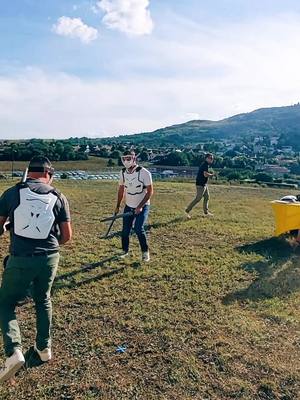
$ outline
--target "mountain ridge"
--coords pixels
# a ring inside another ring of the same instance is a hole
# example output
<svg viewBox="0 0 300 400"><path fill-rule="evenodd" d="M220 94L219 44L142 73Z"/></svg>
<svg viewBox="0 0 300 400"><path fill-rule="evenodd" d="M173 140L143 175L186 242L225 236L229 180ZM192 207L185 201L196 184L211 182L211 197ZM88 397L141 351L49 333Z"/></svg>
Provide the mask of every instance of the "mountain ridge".
<svg viewBox="0 0 300 400"><path fill-rule="evenodd" d="M129 141L135 144L139 144L152 145L156 144L169 145L190 145L205 141L244 138L259 137L274 136L278 136L284 145L289 145L300 151L300 103L291 106L271 107L261 108L247 113L243 113L219 120L215 121L209 120L193 120L157 129L151 132L146 132L129 135L124 135L114 138L119 142Z"/></svg>

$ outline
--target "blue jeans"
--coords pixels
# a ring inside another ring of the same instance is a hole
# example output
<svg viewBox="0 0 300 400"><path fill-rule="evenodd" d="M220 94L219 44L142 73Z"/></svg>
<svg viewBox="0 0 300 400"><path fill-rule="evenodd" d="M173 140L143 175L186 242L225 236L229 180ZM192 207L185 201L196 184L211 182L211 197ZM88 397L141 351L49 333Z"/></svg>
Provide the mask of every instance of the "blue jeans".
<svg viewBox="0 0 300 400"><path fill-rule="evenodd" d="M133 223L135 219L134 230L137 235L140 245L142 253L148 251L148 247L146 233L144 228L144 224L146 223L150 209L149 205L145 205L143 208L141 213L137 215L133 215L128 217L123 217L122 243L122 247L123 251L127 253L129 249L129 238ZM124 209L124 213L136 210L126 205Z"/></svg>

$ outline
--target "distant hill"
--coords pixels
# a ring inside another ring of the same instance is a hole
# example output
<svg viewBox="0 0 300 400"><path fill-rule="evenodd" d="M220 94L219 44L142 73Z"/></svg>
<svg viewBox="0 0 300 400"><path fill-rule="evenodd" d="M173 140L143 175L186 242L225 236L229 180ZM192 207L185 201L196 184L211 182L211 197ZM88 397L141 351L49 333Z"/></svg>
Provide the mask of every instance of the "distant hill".
<svg viewBox="0 0 300 400"><path fill-rule="evenodd" d="M267 108L258 109L252 112L236 115L219 121L199 120L195 120L149 132L132 135L120 136L116 139L120 142L130 141L136 144L144 144L148 146L152 146L160 144L173 144L177 145L192 144L208 140L212 140L227 139L241 137L250 138L256 136L280 136L283 145L292 145L295 149L300 150L300 103L292 106Z"/></svg>

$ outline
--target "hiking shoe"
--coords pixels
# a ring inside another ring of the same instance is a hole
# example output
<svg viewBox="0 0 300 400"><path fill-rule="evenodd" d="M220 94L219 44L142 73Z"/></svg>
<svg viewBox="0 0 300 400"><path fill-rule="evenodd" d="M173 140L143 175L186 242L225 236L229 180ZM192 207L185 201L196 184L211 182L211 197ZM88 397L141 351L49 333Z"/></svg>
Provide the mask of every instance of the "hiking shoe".
<svg viewBox="0 0 300 400"><path fill-rule="evenodd" d="M191 219L191 216L187 210L185 210L184 213L185 213L185 217L188 219Z"/></svg>
<svg viewBox="0 0 300 400"><path fill-rule="evenodd" d="M206 212L204 212L204 216L207 217L213 217L214 215L214 214L208 211Z"/></svg>
<svg viewBox="0 0 300 400"><path fill-rule="evenodd" d="M147 262L151 261L150 260L150 255L149 251L145 251L147 252L143 252L142 255L142 261Z"/></svg>
<svg viewBox="0 0 300 400"><path fill-rule="evenodd" d="M46 348L43 350L39 350L34 344L34 349L40 357L41 361L46 362L51 360L52 356L51 350L50 348Z"/></svg>
<svg viewBox="0 0 300 400"><path fill-rule="evenodd" d="M17 371L21 369L25 362L25 360L21 350L17 348L12 355L6 359L4 367L0 371L0 383L2 383L9 379L13 378Z"/></svg>

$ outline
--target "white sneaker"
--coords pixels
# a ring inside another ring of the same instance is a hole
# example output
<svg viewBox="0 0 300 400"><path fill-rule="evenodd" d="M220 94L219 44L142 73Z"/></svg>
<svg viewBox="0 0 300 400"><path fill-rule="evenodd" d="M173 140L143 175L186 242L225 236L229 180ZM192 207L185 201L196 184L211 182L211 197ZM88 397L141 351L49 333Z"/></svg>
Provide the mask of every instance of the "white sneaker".
<svg viewBox="0 0 300 400"><path fill-rule="evenodd" d="M14 376L19 369L21 369L25 362L25 360L21 350L17 348L14 352L12 356L8 357L5 362L5 366L0 371L0 383L2 383L7 380L14 377Z"/></svg>
<svg viewBox="0 0 300 400"><path fill-rule="evenodd" d="M142 261L147 262L151 261L150 260L150 255L149 251L145 251L147 252L143 252L142 255Z"/></svg>
<svg viewBox="0 0 300 400"><path fill-rule="evenodd" d="M207 217L213 217L214 215L214 214L208 211L206 212L204 212L204 216Z"/></svg>
<svg viewBox="0 0 300 400"><path fill-rule="evenodd" d="M50 348L46 348L43 350L38 350L35 343L34 348L34 349L38 354L41 360L41 361L46 362L51 360L52 356L51 350Z"/></svg>
<svg viewBox="0 0 300 400"><path fill-rule="evenodd" d="M191 215L186 211L188 210L183 211L185 212L185 216L187 219L191 219Z"/></svg>
<svg viewBox="0 0 300 400"><path fill-rule="evenodd" d="M126 252L122 253L119 257L122 259L126 258L130 255L129 254L128 252L124 253Z"/></svg>

